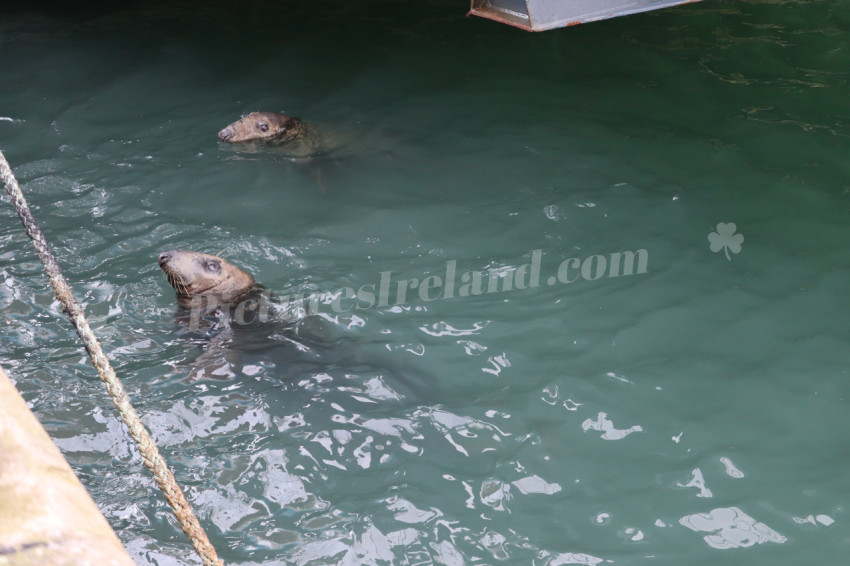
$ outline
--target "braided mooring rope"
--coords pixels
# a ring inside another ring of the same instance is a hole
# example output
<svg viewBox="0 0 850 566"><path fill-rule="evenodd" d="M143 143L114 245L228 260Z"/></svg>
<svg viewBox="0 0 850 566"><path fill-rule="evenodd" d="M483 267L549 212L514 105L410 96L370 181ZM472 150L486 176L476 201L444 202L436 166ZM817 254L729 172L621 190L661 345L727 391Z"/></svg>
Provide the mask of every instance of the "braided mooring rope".
<svg viewBox="0 0 850 566"><path fill-rule="evenodd" d="M81 307L75 298L45 238L32 214L9 165L2 151L0 151L0 176L22 222L38 253L58 300L62 303L64 312L68 315L122 419L136 443L145 465L152 473L157 484L164 493L168 503L173 509L183 530L206 566L223 566L183 493L145 426L141 421L97 340L90 328Z"/></svg>

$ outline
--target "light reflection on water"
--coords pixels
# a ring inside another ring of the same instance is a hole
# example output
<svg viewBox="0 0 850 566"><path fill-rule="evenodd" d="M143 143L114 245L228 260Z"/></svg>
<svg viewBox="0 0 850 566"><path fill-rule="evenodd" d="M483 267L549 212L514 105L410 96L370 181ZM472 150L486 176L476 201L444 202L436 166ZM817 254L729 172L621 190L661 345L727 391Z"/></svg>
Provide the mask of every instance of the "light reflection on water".
<svg viewBox="0 0 850 566"><path fill-rule="evenodd" d="M212 8L187 28L177 7L66 20L16 14L0 22L11 87L0 86L3 147L109 355L227 564L240 564L467 564L714 563L745 558L751 564L837 562L847 554L840 532L846 508L847 283L846 55L842 43L850 19L841 7L781 2L713 2L535 36L462 16L449 2L399 10L391 3L327 8L350 25L328 31L323 15L302 6L263 6L262 16ZM0 241L3 363L139 563L198 563L165 508L53 299L35 255L7 205ZM467 270L499 270L527 263L538 249L548 277L563 260L646 248L649 273L536 288L391 306L329 318L334 341L300 352L286 333L188 332L174 321L174 299L154 261L160 250L178 247L225 254L278 294L374 284L385 270L404 278L441 274L451 259ZM218 146L214 133L240 113L263 108L296 112L382 140L375 151L318 163L318 170L259 153L246 158ZM733 222L746 238L739 254L712 253L707 237L720 222Z"/></svg>

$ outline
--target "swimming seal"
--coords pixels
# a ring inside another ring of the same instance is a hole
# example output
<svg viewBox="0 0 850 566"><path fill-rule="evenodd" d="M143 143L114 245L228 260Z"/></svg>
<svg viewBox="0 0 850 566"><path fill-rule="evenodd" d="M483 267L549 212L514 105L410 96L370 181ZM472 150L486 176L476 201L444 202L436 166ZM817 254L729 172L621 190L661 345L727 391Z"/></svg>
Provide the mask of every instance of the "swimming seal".
<svg viewBox="0 0 850 566"><path fill-rule="evenodd" d="M316 128L299 118L275 112L253 112L230 124L218 132L218 139L223 142L240 146L240 149L256 150L264 146L279 148L291 157L302 158L314 156L327 150L329 145L323 136Z"/></svg>
<svg viewBox="0 0 850 566"><path fill-rule="evenodd" d="M259 287L251 275L227 261L217 256L185 250L168 250L159 255L158 262L169 283L177 291L178 304L182 307L190 307L203 302L210 304L228 303L233 302Z"/></svg>
<svg viewBox="0 0 850 566"><path fill-rule="evenodd" d="M373 380L391 376L392 386L386 385L381 391L390 391L392 400L410 396L418 400L439 390L431 377L388 360L372 356L366 350L368 345L355 343L352 337L340 333L342 328L321 315L299 314L284 305L276 305L250 274L218 256L185 250L169 250L159 254L158 262L169 283L176 291L179 305L177 322L189 332L194 344L203 344L201 353L181 364L191 376L213 379L229 379L250 368L255 379L262 375L275 380L298 381L302 376L312 380L318 371L322 376L338 374L346 381L355 375L363 375Z"/></svg>

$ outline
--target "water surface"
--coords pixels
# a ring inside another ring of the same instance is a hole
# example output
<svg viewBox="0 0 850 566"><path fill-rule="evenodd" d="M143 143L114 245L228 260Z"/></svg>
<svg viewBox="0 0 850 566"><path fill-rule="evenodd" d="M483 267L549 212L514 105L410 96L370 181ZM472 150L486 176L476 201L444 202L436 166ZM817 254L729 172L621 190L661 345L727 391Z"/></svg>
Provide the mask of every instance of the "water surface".
<svg viewBox="0 0 850 566"><path fill-rule="evenodd" d="M837 564L847 555L848 299L848 88L850 9L842 2L708 2L540 34L464 17L464 3L368 2L329 6L252 2L140 6L76 12L9 10L0 21L0 138L4 152L109 355L226 564ZM50 290L35 253L5 197L0 246L3 364L139 564L199 564L149 477ZM383 273L397 282L458 273L455 294L439 288L340 314L323 305L337 345L313 366L281 353L281 335L246 345L235 336L189 334L174 321L175 298L155 263L159 252L172 247L225 254L278 295L379 286ZM363 145L353 154L297 164L273 153L241 154L218 144L214 133L241 114L260 109L288 112L355 136ZM472 272L513 277L526 288L475 294ZM646 267L611 278L611 254L644 250ZM539 257L539 285L516 274Z"/></svg>

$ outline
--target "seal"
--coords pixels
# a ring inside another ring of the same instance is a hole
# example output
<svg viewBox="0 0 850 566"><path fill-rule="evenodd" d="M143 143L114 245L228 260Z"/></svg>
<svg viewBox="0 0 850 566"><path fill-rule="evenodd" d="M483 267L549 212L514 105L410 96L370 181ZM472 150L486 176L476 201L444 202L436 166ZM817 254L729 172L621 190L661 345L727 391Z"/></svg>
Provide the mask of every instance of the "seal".
<svg viewBox="0 0 850 566"><path fill-rule="evenodd" d="M287 308L278 309L263 289L250 274L218 256L186 250L168 250L159 254L158 263L177 295L179 308L177 315L178 327L183 335L188 331L192 344L201 346L201 352L180 364L190 376L214 379L230 379L250 368L255 379L265 376L274 380L298 381L303 378L313 379L317 371L324 376L333 371L349 381L353 375L362 375L372 379L388 376L400 390L390 388L393 398L402 399L409 396L418 399L437 391L436 383L428 375L370 355L365 344L359 344L342 332L342 327L320 315L305 313L301 315Z"/></svg>
<svg viewBox="0 0 850 566"><path fill-rule="evenodd" d="M209 305L233 302L245 296L259 287L251 275L227 261L217 256L186 250L169 250L161 253L158 258L158 262L168 281L177 293L178 305L182 307L191 307L204 302Z"/></svg>
<svg viewBox="0 0 850 566"><path fill-rule="evenodd" d="M223 142L237 145L245 149L254 150L264 147L272 147L281 148L289 157L304 158L313 156L328 150L328 144L324 137L316 128L299 118L275 112L253 112L230 124L218 132L218 139Z"/></svg>

